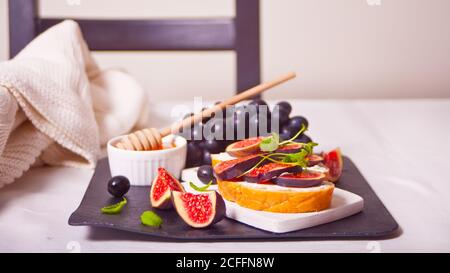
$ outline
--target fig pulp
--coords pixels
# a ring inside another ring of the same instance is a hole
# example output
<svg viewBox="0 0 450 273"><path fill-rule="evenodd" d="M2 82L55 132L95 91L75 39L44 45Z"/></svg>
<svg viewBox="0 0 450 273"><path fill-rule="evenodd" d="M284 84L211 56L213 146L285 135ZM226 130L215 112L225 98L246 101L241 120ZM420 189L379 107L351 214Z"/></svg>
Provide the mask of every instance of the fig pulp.
<svg viewBox="0 0 450 273"><path fill-rule="evenodd" d="M278 153L296 153L300 151L303 145L303 143L290 143L278 148L275 152Z"/></svg>
<svg viewBox="0 0 450 273"><path fill-rule="evenodd" d="M327 176L327 180L331 182L337 182L339 179L342 173L343 166L343 162L341 152L339 148L337 148L327 153L323 153L323 158L324 158L323 162L326 167L328 167L329 171Z"/></svg>
<svg viewBox="0 0 450 273"><path fill-rule="evenodd" d="M259 162L262 158L261 153L256 155L251 155L230 160L220 162L214 166L214 172L216 177L221 180L229 180L234 179L249 170Z"/></svg>
<svg viewBox="0 0 450 273"><path fill-rule="evenodd" d="M319 155L314 154L310 154L312 155L307 156L308 164L308 166L313 166L318 164L322 162L323 162L323 157Z"/></svg>
<svg viewBox="0 0 450 273"><path fill-rule="evenodd" d="M290 187L297 187L301 188L308 187L314 187L319 185L325 180L326 176L324 173L305 171L296 173L291 173L283 174L275 178L274 180L279 186Z"/></svg>
<svg viewBox="0 0 450 273"><path fill-rule="evenodd" d="M289 173L296 172L301 172L301 166L284 163L275 163L273 162L256 168L250 171L244 176L244 180L248 182L256 183L260 183L271 179L280 175L287 172Z"/></svg>
<svg viewBox="0 0 450 273"><path fill-rule="evenodd" d="M253 154L255 154L260 152L260 148L259 146L263 138L261 137L254 137L252 138L246 139L232 143L226 147L226 152L232 156L237 157L244 157Z"/></svg>
<svg viewBox="0 0 450 273"><path fill-rule="evenodd" d="M214 191L198 194L184 192L172 191L172 198L173 204L178 214L187 225L197 228L204 228L218 222L224 218L225 214L225 204L223 198L218 193Z"/></svg>
<svg viewBox="0 0 450 273"><path fill-rule="evenodd" d="M171 196L171 191L176 191L185 192L185 190L179 181L169 173L163 168L158 168L158 174L154 179L151 186L150 195L150 200L152 207L162 209L168 209L172 207Z"/></svg>

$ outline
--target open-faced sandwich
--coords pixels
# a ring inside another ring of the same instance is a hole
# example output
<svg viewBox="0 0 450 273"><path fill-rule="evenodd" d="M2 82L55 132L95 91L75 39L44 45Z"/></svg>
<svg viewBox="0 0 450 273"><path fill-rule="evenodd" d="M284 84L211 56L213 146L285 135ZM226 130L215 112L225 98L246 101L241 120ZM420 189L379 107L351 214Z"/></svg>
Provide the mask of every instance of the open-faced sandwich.
<svg viewBox="0 0 450 273"><path fill-rule="evenodd" d="M281 141L276 133L268 137L257 137L238 141L228 146L225 153L217 154L212 156L212 163L215 175L217 179L218 189L223 198L229 201L234 202L243 207L255 210L282 213L297 213L319 211L329 208L331 203L334 187L334 183L338 181L342 171L342 160L340 150L336 149L327 153L317 154L313 153L313 149L317 144L312 142L308 143L299 143L289 140Z"/></svg>

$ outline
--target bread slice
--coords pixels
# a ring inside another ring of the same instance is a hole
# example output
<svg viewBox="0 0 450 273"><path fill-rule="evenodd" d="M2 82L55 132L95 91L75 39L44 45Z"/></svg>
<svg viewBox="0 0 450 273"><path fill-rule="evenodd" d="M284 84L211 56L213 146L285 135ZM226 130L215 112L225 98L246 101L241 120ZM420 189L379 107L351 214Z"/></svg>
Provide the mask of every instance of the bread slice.
<svg viewBox="0 0 450 273"><path fill-rule="evenodd" d="M334 184L330 182L324 182L319 186L315 187L303 188L284 187L271 184L261 184L245 182L223 181L218 181L218 189L223 198L229 201L234 202L243 207L256 210L281 213L297 213L312 212L324 210L330 207L334 188ZM223 161L229 160L235 158L225 153L211 154L213 166ZM324 172L328 170L315 167L314 171Z"/></svg>
<svg viewBox="0 0 450 273"><path fill-rule="evenodd" d="M330 207L334 188L334 184L330 182L323 182L320 186L307 188L301 188L285 187L269 184L260 184L244 182L218 181L218 189L223 198L229 201L234 202L243 207L256 210L281 213L297 213L312 212L324 210Z"/></svg>

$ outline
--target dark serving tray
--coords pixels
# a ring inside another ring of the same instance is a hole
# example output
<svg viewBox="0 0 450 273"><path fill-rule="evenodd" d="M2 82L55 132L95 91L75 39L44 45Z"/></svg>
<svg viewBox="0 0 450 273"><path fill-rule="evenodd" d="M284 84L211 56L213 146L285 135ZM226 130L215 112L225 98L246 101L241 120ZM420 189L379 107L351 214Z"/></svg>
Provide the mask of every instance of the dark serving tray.
<svg viewBox="0 0 450 273"><path fill-rule="evenodd" d="M160 229L144 226L140 223L140 216L143 211L152 209L149 202L149 187L133 186L126 195L128 203L119 215L105 215L100 212L100 208L118 201L111 197L107 191L107 182L110 177L109 165L107 159L100 160L93 176L79 207L69 218L69 224L75 226L88 226L112 228L164 238L196 241L200 240L253 239L265 239L269 240L278 239L360 239L381 238L391 236L398 229L398 225L357 168L349 158L344 157L344 167L343 174L337 186L361 196L364 200L364 208L362 212L346 218L333 222L297 231L279 234L260 230L233 220L226 218L217 224L205 229L195 229L187 226L173 210L169 211L154 210L163 218L163 224Z"/></svg>

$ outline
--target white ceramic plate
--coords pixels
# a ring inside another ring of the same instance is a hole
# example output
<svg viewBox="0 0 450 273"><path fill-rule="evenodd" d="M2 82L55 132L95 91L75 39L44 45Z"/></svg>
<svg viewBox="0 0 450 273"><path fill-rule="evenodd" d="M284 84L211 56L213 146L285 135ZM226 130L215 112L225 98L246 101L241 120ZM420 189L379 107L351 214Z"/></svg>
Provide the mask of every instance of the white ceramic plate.
<svg viewBox="0 0 450 273"><path fill-rule="evenodd" d="M226 201L226 215L227 217L257 228L277 233L283 233L307 228L331 222L350 216L359 212L363 209L364 204L363 200L360 196L335 187L331 205L329 209L320 212L302 213L276 213L252 210L240 206L232 202ZM190 168L182 171L182 180L192 182L198 186L205 185L196 176L197 168ZM196 191L190 187L188 182L183 183L187 191ZM216 190L218 186L211 186L210 190Z"/></svg>

